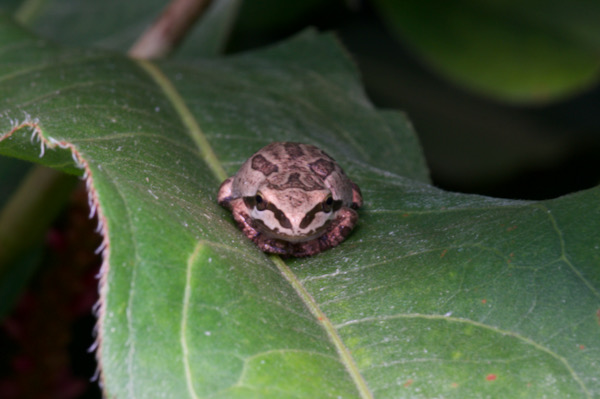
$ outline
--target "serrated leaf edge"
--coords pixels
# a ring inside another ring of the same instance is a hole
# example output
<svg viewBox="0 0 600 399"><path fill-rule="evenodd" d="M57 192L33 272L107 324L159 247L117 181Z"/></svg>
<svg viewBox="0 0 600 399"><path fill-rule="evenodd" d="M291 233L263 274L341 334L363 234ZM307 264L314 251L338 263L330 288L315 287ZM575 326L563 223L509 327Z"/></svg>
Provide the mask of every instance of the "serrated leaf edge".
<svg viewBox="0 0 600 399"><path fill-rule="evenodd" d="M110 254L110 243L108 235L106 219L99 202L98 196L93 184L92 172L87 161L81 156L76 146L70 142L58 140L51 137L45 137L42 129L37 118L33 118L29 115L25 113L25 118L21 123L17 120L11 120L11 130L7 133L0 136L0 141L3 141L21 129L27 128L32 130L31 139L32 145L34 140L40 141L40 159L45 154L45 150L59 148L64 150L71 151L72 156L75 166L83 171L82 179L84 180L88 197L88 204L90 209L89 218L97 216L98 222L96 232L101 235L102 239L100 246L96 249L96 253L100 253L102 260L101 266L97 276L99 279L99 299L94 308L94 312L97 319L97 323L95 331L96 336L96 340L92 346L91 350L96 350L96 354L99 369L96 374L101 381L103 377L100 366L101 340L101 325L105 311L104 307L107 290L106 278L109 265L108 261Z"/></svg>

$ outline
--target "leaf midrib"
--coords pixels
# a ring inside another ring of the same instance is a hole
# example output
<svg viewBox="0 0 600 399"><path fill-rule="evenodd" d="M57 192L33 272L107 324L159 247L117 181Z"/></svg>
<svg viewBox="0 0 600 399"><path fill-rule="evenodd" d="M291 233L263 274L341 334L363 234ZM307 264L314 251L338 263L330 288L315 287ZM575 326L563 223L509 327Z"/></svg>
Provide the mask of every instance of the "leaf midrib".
<svg viewBox="0 0 600 399"><path fill-rule="evenodd" d="M220 181L224 180L228 177L225 171L195 118L187 106L184 100L170 80L155 64L145 60L135 60L144 71L148 73L158 86L160 87L188 130L189 134L196 144L204 160L211 169L216 178Z"/></svg>
<svg viewBox="0 0 600 399"><path fill-rule="evenodd" d="M148 74L161 89L175 110L197 146L204 160L208 165L216 178L220 181L225 180L228 176L195 118L187 106L183 98L167 76L154 63L144 60L136 60L137 64ZM373 397L350 352L338 334L334 326L286 263L278 255L271 255L270 258L283 276L290 284L304 304L323 327L334 346L342 363L353 381L361 398L366 399L372 399ZM189 390L191 386L190 393L195 396L193 386L189 380L191 376L187 372L186 377Z"/></svg>
<svg viewBox="0 0 600 399"><path fill-rule="evenodd" d="M337 332L337 329L321 309L318 304L302 284L297 277L283 260L278 255L271 255L270 258L293 288L309 310L319 322L325 330L329 338L334 345L342 363L355 384L361 398L368 399L372 399L373 397L350 352Z"/></svg>

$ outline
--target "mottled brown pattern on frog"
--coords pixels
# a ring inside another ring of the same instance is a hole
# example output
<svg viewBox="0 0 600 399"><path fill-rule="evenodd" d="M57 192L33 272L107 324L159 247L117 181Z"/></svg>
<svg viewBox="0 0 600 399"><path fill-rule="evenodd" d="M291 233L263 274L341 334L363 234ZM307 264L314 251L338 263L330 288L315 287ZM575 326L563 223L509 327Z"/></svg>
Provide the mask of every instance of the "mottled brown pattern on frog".
<svg viewBox="0 0 600 399"><path fill-rule="evenodd" d="M305 155L304 152L298 143L293 143L289 142L284 144L284 147L285 151L290 158L291 160L295 160Z"/></svg>
<svg viewBox="0 0 600 399"><path fill-rule="evenodd" d="M289 175L287 181L282 184L275 184L271 187L281 190L294 189L299 189L305 191L312 191L319 190L323 189L323 184L315 179L309 176L304 176L303 182L301 178L299 173L294 172Z"/></svg>
<svg viewBox="0 0 600 399"><path fill-rule="evenodd" d="M268 161L264 156L260 155L253 156L251 167L255 170L259 171L266 176L268 176L273 173L278 171L278 166Z"/></svg>
<svg viewBox="0 0 600 399"><path fill-rule="evenodd" d="M302 221L300 225L300 227L304 228L308 226L312 222L315 217L316 213L320 212L323 208L323 204L318 204L306 214ZM333 201L331 205L331 208L335 211L341 209L343 205L342 201Z"/></svg>
<svg viewBox="0 0 600 399"><path fill-rule="evenodd" d="M306 256L313 255L340 244L349 234L357 223L358 213L354 210L362 205L362 196L357 185L348 178L336 161L319 148L308 144L277 142L262 148L249 158L235 175L227 179L221 184L217 198L219 203L232 211L234 219L245 235L257 244L262 251L287 256ZM261 194L261 201L257 200L257 193Z"/></svg>
<svg viewBox="0 0 600 399"><path fill-rule="evenodd" d="M324 179L328 176L335 170L335 166L333 162L322 159L321 159L309 164L310 169L319 176Z"/></svg>

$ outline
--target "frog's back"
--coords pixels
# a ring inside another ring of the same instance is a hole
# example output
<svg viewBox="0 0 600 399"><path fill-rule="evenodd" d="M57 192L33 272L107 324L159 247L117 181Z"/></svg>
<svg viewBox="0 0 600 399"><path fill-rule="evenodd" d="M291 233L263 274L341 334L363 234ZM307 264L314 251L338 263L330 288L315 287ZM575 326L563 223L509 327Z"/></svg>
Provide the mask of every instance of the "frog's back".
<svg viewBox="0 0 600 399"><path fill-rule="evenodd" d="M332 179L337 181L346 179L344 173L334 160L322 150L312 145L292 142L274 142L260 149L243 164L235 177L233 188L235 196L248 196L255 195L258 187L266 185L271 189L284 190L292 188L307 191L321 190L325 188L331 188ZM340 196L347 198L348 194Z"/></svg>

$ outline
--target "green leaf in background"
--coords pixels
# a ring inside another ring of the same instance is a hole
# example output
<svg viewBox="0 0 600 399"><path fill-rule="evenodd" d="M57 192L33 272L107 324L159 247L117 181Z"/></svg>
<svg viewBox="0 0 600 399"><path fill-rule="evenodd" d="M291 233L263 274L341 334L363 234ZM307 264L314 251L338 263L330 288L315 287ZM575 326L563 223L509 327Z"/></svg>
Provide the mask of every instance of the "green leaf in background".
<svg viewBox="0 0 600 399"><path fill-rule="evenodd" d="M106 0L101 2L90 0L75 1L53 0L43 1L29 0L20 2L20 6L14 10L15 19L28 26L37 33L44 37L66 45L91 45L118 50L125 52L139 36L155 19L167 3L162 0L156 0L120 2L116 0Z"/></svg>
<svg viewBox="0 0 600 399"><path fill-rule="evenodd" d="M242 0L218 0L210 3L206 11L181 47L177 51L177 56L198 57L216 56L223 53L228 38L235 22Z"/></svg>
<svg viewBox="0 0 600 399"><path fill-rule="evenodd" d="M2 185L0 187L0 207L4 206L13 190L17 188L20 181L27 173L32 164L7 157L0 156L0 181L2 181Z"/></svg>
<svg viewBox="0 0 600 399"><path fill-rule="evenodd" d="M338 12L342 10L348 3L337 0L291 0L284 2L276 0L263 0L259 2L248 0L243 1L237 29L243 32L259 32L266 33L267 31L286 30L297 25L304 17L321 9L334 9Z"/></svg>
<svg viewBox="0 0 600 399"><path fill-rule="evenodd" d="M600 17L600 2L582 0L572 1L561 0L541 1L496 1L474 0L421 2L414 0L408 1L376 0L375 4L390 30L409 45L431 67L453 81L481 94L512 102L548 102L578 93L596 83L600 72L600 31L598 21Z"/></svg>
<svg viewBox="0 0 600 399"><path fill-rule="evenodd" d="M0 10L15 12L15 19L27 26L43 37L51 39L62 44L84 46L94 45L99 47L126 52L136 40L159 16L168 3L162 0L133 0L124 2L117 0L106 0L99 2L91 0L75 1L50 0L45 1L30 0L21 2L19 6L8 4L0 5ZM220 54L231 31L242 0L213 0L207 7L206 11L192 30L177 54L189 58L195 57L214 56Z"/></svg>
<svg viewBox="0 0 600 399"><path fill-rule="evenodd" d="M375 110L364 95L352 62L332 37L307 33L279 46L223 60L186 64L137 62L105 52L66 50L50 46L4 21L0 26L0 90L6 99L0 112L0 153L45 163L50 155L67 160L73 150L79 166L85 169L93 205L97 210L105 238L99 334L99 352L106 397L234 398L399 397L594 397L599 395L600 305L599 188L544 202L521 202L444 192L429 185L425 164L410 124L400 113ZM285 260L264 255L237 230L229 213L215 204L219 181L236 170L253 151L274 140L293 140L316 144L335 157L362 189L365 201L358 227L342 245L311 258ZM53 148L39 158L39 145L30 141L32 128Z"/></svg>

